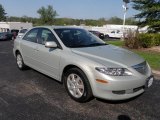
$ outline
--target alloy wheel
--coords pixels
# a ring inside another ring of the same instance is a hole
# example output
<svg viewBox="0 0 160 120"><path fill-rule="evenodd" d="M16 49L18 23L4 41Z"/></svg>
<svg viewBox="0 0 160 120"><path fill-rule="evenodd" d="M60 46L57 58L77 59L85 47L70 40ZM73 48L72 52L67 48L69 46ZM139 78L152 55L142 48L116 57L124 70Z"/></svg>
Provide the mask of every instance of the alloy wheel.
<svg viewBox="0 0 160 120"><path fill-rule="evenodd" d="M17 57L17 64L19 68L22 68L23 64L23 60L20 54L18 54Z"/></svg>
<svg viewBox="0 0 160 120"><path fill-rule="evenodd" d="M76 98L78 98L82 97L82 96L84 93L84 84L81 78L79 78L81 77L76 74L70 74L67 78L67 86L70 93L70 94Z"/></svg>

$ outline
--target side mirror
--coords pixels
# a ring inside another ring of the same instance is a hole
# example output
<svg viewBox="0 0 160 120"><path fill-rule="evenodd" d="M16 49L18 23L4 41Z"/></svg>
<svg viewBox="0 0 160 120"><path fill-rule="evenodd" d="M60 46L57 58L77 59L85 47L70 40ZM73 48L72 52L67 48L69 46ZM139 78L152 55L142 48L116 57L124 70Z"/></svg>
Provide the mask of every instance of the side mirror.
<svg viewBox="0 0 160 120"><path fill-rule="evenodd" d="M57 48L58 47L56 43L57 42L51 41L53 42L46 42L45 45L46 48Z"/></svg>

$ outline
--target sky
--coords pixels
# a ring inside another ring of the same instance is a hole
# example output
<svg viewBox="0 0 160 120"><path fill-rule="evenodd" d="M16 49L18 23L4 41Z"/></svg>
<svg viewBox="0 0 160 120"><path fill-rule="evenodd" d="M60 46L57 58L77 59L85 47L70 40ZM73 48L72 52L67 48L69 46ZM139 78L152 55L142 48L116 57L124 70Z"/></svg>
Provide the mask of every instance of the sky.
<svg viewBox="0 0 160 120"><path fill-rule="evenodd" d="M5 11L7 14L7 16L16 16L21 17L25 15L31 17L39 17L38 13L37 15L37 11L41 6L47 7L48 5L52 5L55 11L56 10L57 11L59 19L60 18L65 17L69 18L82 19L95 19L104 18L108 19L111 17L117 16L118 17L123 18L123 13L122 4L123 4L122 0L0 0L0 5L1 3L5 10ZM138 12L134 10L133 10L131 6L132 5L131 3L127 6L129 6L129 9L126 17L132 17Z"/></svg>

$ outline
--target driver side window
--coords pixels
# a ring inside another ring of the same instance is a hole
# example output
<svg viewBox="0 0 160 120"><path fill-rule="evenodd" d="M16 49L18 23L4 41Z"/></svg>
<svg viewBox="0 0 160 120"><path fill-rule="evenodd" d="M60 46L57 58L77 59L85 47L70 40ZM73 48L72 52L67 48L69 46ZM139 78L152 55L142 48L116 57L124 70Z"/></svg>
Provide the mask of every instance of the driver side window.
<svg viewBox="0 0 160 120"><path fill-rule="evenodd" d="M52 32L48 29L41 29L41 33L39 37L38 43L41 44L43 44L44 46L45 42L50 41L55 41L56 43L56 38Z"/></svg>
<svg viewBox="0 0 160 120"><path fill-rule="evenodd" d="M25 35L23 39L27 41L28 41L32 42L37 43L37 41L38 29L33 29L31 30Z"/></svg>

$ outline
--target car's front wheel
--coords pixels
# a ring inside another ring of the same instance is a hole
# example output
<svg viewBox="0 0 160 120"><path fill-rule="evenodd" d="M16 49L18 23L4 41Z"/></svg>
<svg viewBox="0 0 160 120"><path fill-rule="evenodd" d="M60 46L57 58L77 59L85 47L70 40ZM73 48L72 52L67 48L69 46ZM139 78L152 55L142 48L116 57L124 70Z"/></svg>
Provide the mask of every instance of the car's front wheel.
<svg viewBox="0 0 160 120"><path fill-rule="evenodd" d="M65 87L68 93L71 98L78 102L84 102L88 101L91 97L92 95L92 91L88 80L86 76L80 69L76 68L71 68L73 69L69 69L66 73L64 77L64 81Z"/></svg>
<svg viewBox="0 0 160 120"><path fill-rule="evenodd" d="M23 61L22 55L19 53L16 54L16 59L17 65L20 70L22 70L26 69L26 66Z"/></svg>
<svg viewBox="0 0 160 120"><path fill-rule="evenodd" d="M109 37L109 35L105 35L105 38L108 39Z"/></svg>

